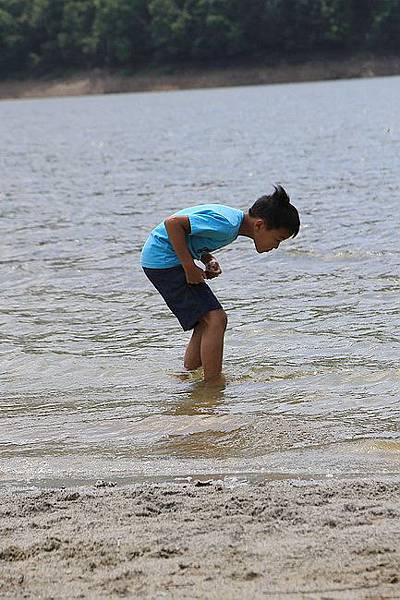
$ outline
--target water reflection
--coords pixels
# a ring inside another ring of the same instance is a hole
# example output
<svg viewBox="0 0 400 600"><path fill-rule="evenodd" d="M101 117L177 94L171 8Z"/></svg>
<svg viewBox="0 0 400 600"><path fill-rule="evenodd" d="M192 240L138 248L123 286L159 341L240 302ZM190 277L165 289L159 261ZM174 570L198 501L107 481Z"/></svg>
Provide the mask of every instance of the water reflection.
<svg viewBox="0 0 400 600"><path fill-rule="evenodd" d="M183 399L167 413L174 416L175 431L157 445L157 455L179 456L181 458L191 458L202 457L207 459L216 458L222 459L237 456L246 441L243 437L243 432L248 426L248 419L244 417L221 413L219 409L225 402L226 381L224 377L217 383L206 383L202 380L192 383L189 390L185 391ZM182 379L195 379L202 376L201 369L197 372L182 377ZM190 417L189 423L185 417Z"/></svg>
<svg viewBox="0 0 400 600"><path fill-rule="evenodd" d="M400 258L397 215L399 119L396 100L400 78L149 94L0 103L0 134L4 143L0 221L0 335L0 472L19 478L41 470L89 473L169 473L225 470L308 469L321 472L327 465L349 473L357 463L362 471L400 470L396 461L400 419L398 355ZM186 338L138 267L139 250L149 230L168 214L186 205L214 201L245 209L275 181L285 184L302 215L302 234L269 257L255 254L250 240L240 239L219 254L225 275L210 284L229 314L225 353L226 386L213 390L202 386L200 373L181 380L170 375L181 367ZM373 436L377 447L358 453L350 449L366 436Z"/></svg>
<svg viewBox="0 0 400 600"><path fill-rule="evenodd" d="M224 393L226 386L226 380L222 379L219 383L205 383L202 379L203 374L200 368L196 373L188 376L192 378L196 377L201 379L193 383L189 391L184 393L184 399L168 414L182 415L213 414L218 405L224 403ZM182 381L186 377L182 375Z"/></svg>

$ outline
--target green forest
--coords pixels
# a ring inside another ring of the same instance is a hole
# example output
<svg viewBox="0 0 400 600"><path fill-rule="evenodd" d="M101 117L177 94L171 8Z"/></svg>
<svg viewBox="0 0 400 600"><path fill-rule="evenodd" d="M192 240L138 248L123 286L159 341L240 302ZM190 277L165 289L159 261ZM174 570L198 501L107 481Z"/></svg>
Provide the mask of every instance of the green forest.
<svg viewBox="0 0 400 600"><path fill-rule="evenodd" d="M0 78L13 77L26 73L41 75L63 70L102 67L132 70L152 65L190 63L213 64L217 61L268 60L304 54L344 52L348 54L366 51L377 53L400 54L400 0L0 0Z"/></svg>

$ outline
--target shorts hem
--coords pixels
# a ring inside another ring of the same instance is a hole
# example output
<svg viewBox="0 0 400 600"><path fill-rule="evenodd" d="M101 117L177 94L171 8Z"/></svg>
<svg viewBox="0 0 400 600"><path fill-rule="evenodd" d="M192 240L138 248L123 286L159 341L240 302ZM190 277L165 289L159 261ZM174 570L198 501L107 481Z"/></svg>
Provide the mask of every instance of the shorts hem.
<svg viewBox="0 0 400 600"><path fill-rule="evenodd" d="M219 303L219 306L209 307L207 307L197 315L196 319L193 321L191 325L183 324L176 315L175 315L184 331L189 331L195 328L195 327L203 316L209 312L213 311L214 310L223 310L223 308Z"/></svg>

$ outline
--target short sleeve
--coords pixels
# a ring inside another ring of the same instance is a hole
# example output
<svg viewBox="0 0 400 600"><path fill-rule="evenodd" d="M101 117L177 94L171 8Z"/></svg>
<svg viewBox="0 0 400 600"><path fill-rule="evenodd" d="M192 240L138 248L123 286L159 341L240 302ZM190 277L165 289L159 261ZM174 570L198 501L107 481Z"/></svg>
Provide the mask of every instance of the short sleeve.
<svg viewBox="0 0 400 600"><path fill-rule="evenodd" d="M201 213L202 212L188 215L191 228L191 232L189 235L218 239L223 239L231 235L235 228L228 218L221 214L213 212Z"/></svg>

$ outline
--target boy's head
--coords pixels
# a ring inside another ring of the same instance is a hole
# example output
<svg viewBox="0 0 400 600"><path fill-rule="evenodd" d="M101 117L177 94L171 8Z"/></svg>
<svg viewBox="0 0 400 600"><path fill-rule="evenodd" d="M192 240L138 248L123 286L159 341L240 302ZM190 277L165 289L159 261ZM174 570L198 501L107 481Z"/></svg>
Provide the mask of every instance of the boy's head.
<svg viewBox="0 0 400 600"><path fill-rule="evenodd" d="M275 190L273 194L260 197L249 210L249 214L253 219L253 237L256 248L259 253L266 252L278 247L282 240L297 236L300 226L300 221L297 209L290 203L290 199L283 187L279 185L275 186Z"/></svg>

